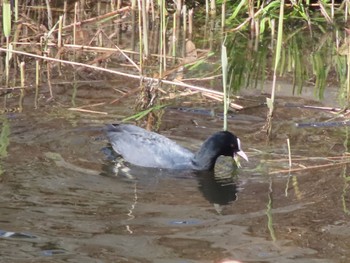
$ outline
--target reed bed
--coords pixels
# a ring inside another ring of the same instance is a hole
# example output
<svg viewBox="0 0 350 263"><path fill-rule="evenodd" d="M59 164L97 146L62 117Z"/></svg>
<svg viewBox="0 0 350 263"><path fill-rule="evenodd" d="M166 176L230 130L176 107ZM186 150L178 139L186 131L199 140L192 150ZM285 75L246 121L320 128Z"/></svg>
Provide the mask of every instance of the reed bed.
<svg viewBox="0 0 350 263"><path fill-rule="evenodd" d="M62 74L62 65L73 68L73 75L82 68L112 73L116 75L140 80L139 94L149 94L142 97L139 109L143 110L156 106L161 98L169 98L167 90L173 90L165 87L177 87L179 96L186 89L199 92L208 98L224 100L241 88L249 86L256 87L267 79L272 78L291 77L294 84L293 92L301 92L304 85L314 82L316 95L321 99L328 82L329 75L335 73L337 82L348 103L350 99L349 76L349 35L346 30L349 11L349 1L316 2L308 1L271 1L266 3L262 1L186 1L54 1L16 1L12 7L10 1L4 0L2 6L2 26L3 30L0 52L5 53L4 63L5 73L2 79L5 89L20 87L26 90L30 87L19 85L20 81L16 76L18 65L25 61L25 67L37 67L35 86L37 93L42 85L47 86L52 99L55 92L51 79ZM227 62L217 56L223 46L224 36L226 36ZM126 59L133 72L125 74L125 67L116 56ZM194 81L184 79L183 69L193 75L200 74ZM308 33L312 40L321 40L314 43L303 43L303 34ZM275 85L271 90L271 110L274 103ZM234 110L243 108L234 104L232 98L228 103ZM210 65L210 71L204 72L200 69L204 65ZM148 83L156 84L155 88L148 87ZM128 39L127 43L120 43L123 38ZM325 33L330 36L322 38ZM192 29L199 26L200 30ZM204 83L205 87L197 85Z"/></svg>

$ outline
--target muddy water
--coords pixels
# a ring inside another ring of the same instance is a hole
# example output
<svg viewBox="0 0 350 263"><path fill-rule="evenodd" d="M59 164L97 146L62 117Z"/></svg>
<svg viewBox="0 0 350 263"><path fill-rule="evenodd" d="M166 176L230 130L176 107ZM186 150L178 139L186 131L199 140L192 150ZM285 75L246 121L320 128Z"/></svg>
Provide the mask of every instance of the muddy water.
<svg viewBox="0 0 350 263"><path fill-rule="evenodd" d="M104 105L93 109L109 113L102 115L71 111L71 91L68 87L50 103L42 102L38 110L33 110L33 95L27 95L23 113L9 113L2 118L2 132L6 126L10 132L7 153L3 151L1 157L0 262L215 262L224 262L229 259L244 262L347 262L350 257L348 174L348 165L337 165L311 169L300 169L306 167L339 163L342 159L325 159L344 155L348 145L346 128L313 128L297 129L294 122L317 121L332 117L331 113L285 106L289 102L314 105L318 103L294 97L279 97L279 104L274 121L274 134L272 142L267 144L262 133L257 132L263 127L266 108L262 106L241 111L230 118L229 128L241 138L243 148L249 156L250 163L241 162L242 168L234 179L212 179L223 172L229 174L227 159L222 160L223 164L213 174L205 173L199 175L188 172L173 172L131 167L129 172L112 173L113 164L101 150L107 143L101 131L103 125L129 115L133 98L115 105ZM188 110L170 108L165 110L160 129L161 133L192 149L196 149L206 137L221 128L222 122L219 116ZM74 94L75 106L99 102L116 95L112 89L91 98L90 87L82 86ZM289 174L284 171L288 168L286 137L291 140L294 169L299 169ZM263 96L250 96L250 100L263 102ZM191 105L198 109L208 105Z"/></svg>

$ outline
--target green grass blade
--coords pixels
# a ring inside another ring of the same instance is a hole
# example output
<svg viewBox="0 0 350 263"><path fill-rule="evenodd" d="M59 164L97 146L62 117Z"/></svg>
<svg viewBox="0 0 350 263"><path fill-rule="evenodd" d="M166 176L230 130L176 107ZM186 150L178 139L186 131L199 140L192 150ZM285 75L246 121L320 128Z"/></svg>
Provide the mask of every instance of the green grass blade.
<svg viewBox="0 0 350 263"><path fill-rule="evenodd" d="M223 129L226 130L227 130L227 121L228 103L227 84L227 79L228 65L227 50L225 44L225 43L226 37L222 44L221 60L222 70L222 81L223 85L224 103L224 122Z"/></svg>
<svg viewBox="0 0 350 263"><path fill-rule="evenodd" d="M9 37L11 33L11 6L9 1L4 1L3 4L3 32L5 37Z"/></svg>

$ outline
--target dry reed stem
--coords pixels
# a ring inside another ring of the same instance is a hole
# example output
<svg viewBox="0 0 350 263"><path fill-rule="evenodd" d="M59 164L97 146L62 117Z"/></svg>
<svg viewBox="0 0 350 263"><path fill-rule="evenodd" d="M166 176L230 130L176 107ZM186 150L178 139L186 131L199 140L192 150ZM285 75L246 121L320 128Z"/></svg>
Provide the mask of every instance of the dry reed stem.
<svg viewBox="0 0 350 263"><path fill-rule="evenodd" d="M140 87L136 87L138 88L135 88L128 92L124 94L120 97L116 99L114 99L110 102L109 103L109 104L113 104L118 102L134 94L139 91Z"/></svg>
<svg viewBox="0 0 350 263"><path fill-rule="evenodd" d="M205 81L210 80L217 79L217 78L222 76L222 74L218 74L216 75L210 76L210 77L194 78L188 78L184 79L184 78L181 80L186 81Z"/></svg>
<svg viewBox="0 0 350 263"><path fill-rule="evenodd" d="M193 91L183 91L185 92L182 92L179 94L166 96L164 97L161 98L165 100L172 99L181 97L185 97L195 95L201 92Z"/></svg>
<svg viewBox="0 0 350 263"><path fill-rule="evenodd" d="M286 104L285 107L291 107L300 108L311 109L327 111L335 112L337 113L341 111L344 111L344 109L331 107L316 106L308 105L300 105ZM345 112L350 111L345 109Z"/></svg>
<svg viewBox="0 0 350 263"><path fill-rule="evenodd" d="M73 107L76 109L83 109L89 107L94 107L101 106L107 104L104 102L100 102L102 103L97 103L84 105L77 107Z"/></svg>
<svg viewBox="0 0 350 263"><path fill-rule="evenodd" d="M10 52L23 55L37 58L49 61L55 61L53 62L63 63L75 66L84 67L96 70L110 73L115 74L121 76L147 81L159 81L165 84L179 86L179 87L188 88L194 90L211 94L214 94L218 96L223 97L223 93L218 91L192 85L184 83L180 81L176 80L172 81L161 79L159 79L148 77L137 75L130 74L122 72L104 68L98 67L91 65L87 65L82 63L71 61L42 56L21 51L13 50L10 51ZM0 52L8 52L9 50L4 48L0 48Z"/></svg>
<svg viewBox="0 0 350 263"><path fill-rule="evenodd" d="M95 17L81 21L68 25L63 27L62 30L66 30L71 28L75 26L81 26L81 25L93 22L104 19L117 14L125 12L130 10L130 7L128 6L105 14ZM54 32L58 30L57 28Z"/></svg>
<svg viewBox="0 0 350 263"><path fill-rule="evenodd" d="M17 90L29 88L32 86L22 86L24 87L18 86L14 86L16 87L0 87L0 90Z"/></svg>
<svg viewBox="0 0 350 263"><path fill-rule="evenodd" d="M263 8L260 8L254 15L253 17L248 17L245 21L235 28L225 31L225 33L238 31L239 30L243 27L254 18L258 16L263 10Z"/></svg>
<svg viewBox="0 0 350 263"><path fill-rule="evenodd" d="M287 169L270 172L269 171L269 175L273 175L283 173L299 172L302 171L314 169L320 169L329 168L333 166L344 165L350 164L350 161L346 161L348 162L343 162L328 164L318 165L301 168L290 169L290 168Z"/></svg>
<svg viewBox="0 0 350 263"><path fill-rule="evenodd" d="M344 157L346 158L350 155L344 155L346 156L342 156L326 157L296 157L298 158L293 157L293 161L325 161L340 160L344 158ZM290 160L287 158L280 158L282 159L277 159L263 160L267 163L284 162Z"/></svg>
<svg viewBox="0 0 350 263"><path fill-rule="evenodd" d="M219 97L215 95L211 94L203 93L203 96L210 98L214 100L222 102L223 101L223 97L221 96ZM238 110L242 110L243 108L243 106L237 104L232 102L229 103L229 104L231 108Z"/></svg>
<svg viewBox="0 0 350 263"><path fill-rule="evenodd" d="M68 110L75 111L83 112L87 113L91 113L104 115L108 115L108 113L106 112L97 111L85 109L79 108L68 108Z"/></svg>
<svg viewBox="0 0 350 263"><path fill-rule="evenodd" d="M128 56L127 56L125 52L116 45L114 44L106 34L103 30L102 32L103 36L104 34L105 36L115 47L132 65L139 71L137 72L141 72L141 68Z"/></svg>
<svg viewBox="0 0 350 263"><path fill-rule="evenodd" d="M68 48L77 49L83 51L107 52L117 52L121 50L117 48L99 47L82 45L72 44L64 44L63 48ZM28 46L26 45L33 46L42 46L42 44L40 43L20 42L10 42L13 44L18 46L23 45ZM139 53L140 52L128 50L122 50L123 53L127 54L138 55ZM57 43L47 43L46 45L50 47L57 47ZM163 55L155 54L150 54L150 56L155 57L163 57ZM171 56L166 56L167 59L172 59L175 57ZM184 60L184 58L175 58L179 60Z"/></svg>

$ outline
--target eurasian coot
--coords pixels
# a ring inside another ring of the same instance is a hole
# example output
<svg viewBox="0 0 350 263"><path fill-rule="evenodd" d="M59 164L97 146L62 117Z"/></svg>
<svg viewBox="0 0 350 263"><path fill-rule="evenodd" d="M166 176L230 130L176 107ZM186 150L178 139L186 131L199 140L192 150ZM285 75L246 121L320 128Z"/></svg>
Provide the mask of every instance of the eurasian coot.
<svg viewBox="0 0 350 263"><path fill-rule="evenodd" d="M157 133L151 132L136 126L128 124L109 124L106 129L109 140L115 152L122 156L128 162L138 166L171 169L176 169L209 170L213 170L217 159L221 155L234 157L236 154L248 161L248 156L240 149L240 140L233 134L227 131L221 131L214 134L207 139L202 145L198 152L193 153L177 144L173 141Z"/></svg>

